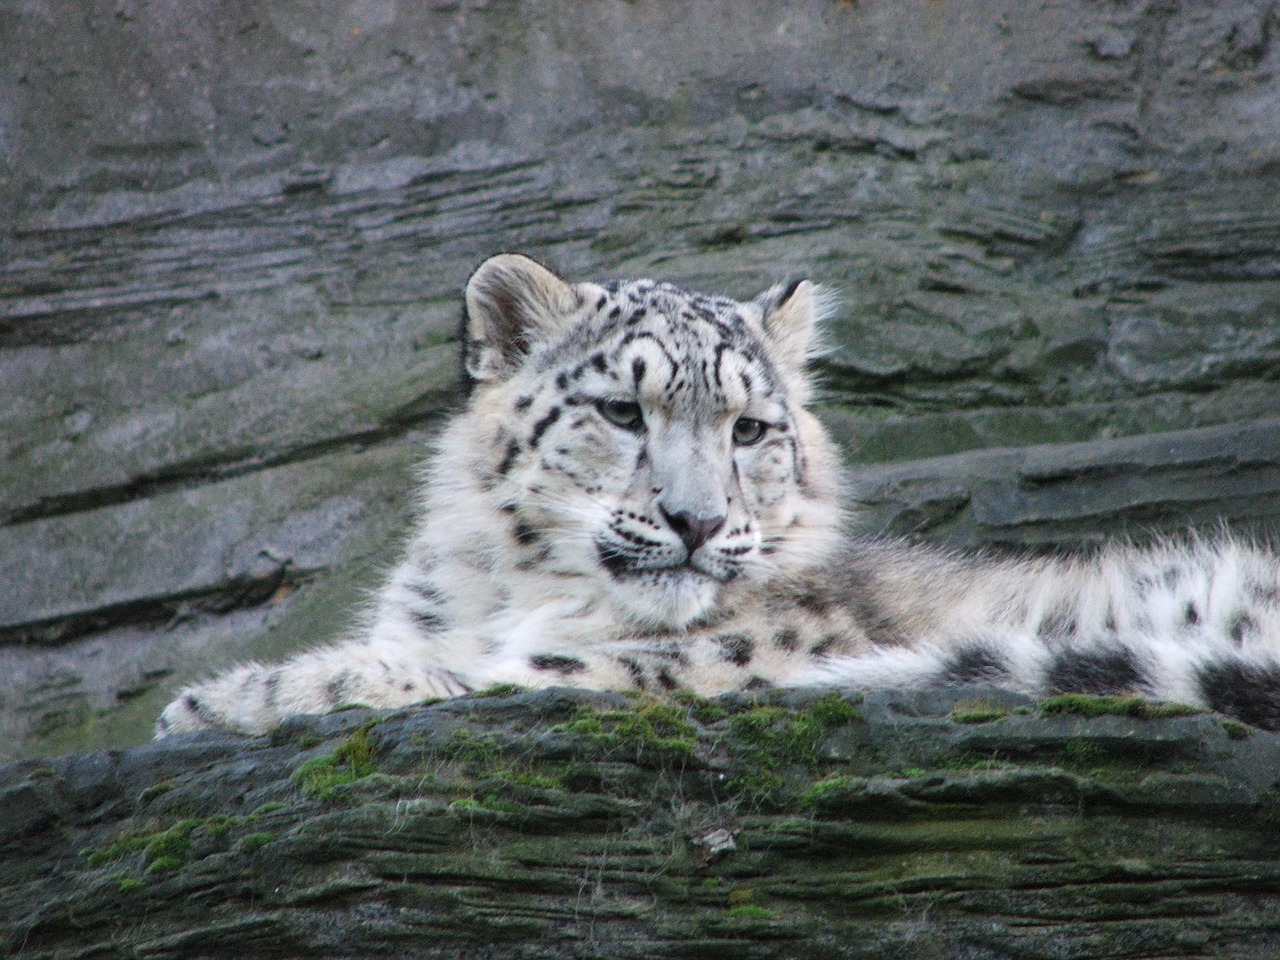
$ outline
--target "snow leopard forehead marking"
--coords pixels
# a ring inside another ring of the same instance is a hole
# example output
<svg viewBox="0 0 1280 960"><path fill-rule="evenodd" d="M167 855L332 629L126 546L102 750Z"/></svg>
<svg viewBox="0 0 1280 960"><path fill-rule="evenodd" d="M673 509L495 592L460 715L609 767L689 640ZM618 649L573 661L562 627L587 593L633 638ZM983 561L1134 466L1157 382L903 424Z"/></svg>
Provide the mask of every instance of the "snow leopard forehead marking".
<svg viewBox="0 0 1280 960"><path fill-rule="evenodd" d="M603 376L613 379L617 388L681 417L716 416L744 408L753 400L771 399L785 410L783 385L762 341L744 312L752 307L726 298L686 291L671 284L649 280L606 283L594 306L594 313L559 346L540 357L540 371L560 370L555 386L568 391L581 382ZM565 371L565 362L576 357L578 361Z"/></svg>

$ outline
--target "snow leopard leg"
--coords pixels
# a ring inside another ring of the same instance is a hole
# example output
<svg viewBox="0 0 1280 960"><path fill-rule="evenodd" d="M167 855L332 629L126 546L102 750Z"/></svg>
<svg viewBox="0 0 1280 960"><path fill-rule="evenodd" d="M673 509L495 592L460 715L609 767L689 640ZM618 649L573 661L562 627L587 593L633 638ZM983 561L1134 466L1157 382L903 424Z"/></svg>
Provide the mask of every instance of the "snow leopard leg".
<svg viewBox="0 0 1280 960"><path fill-rule="evenodd" d="M707 636L661 641L620 641L593 648L547 646L530 652L495 658L477 669L474 677L477 689L500 683L512 683L523 687L538 688L557 685L604 690L629 690L660 694L677 690L688 690L707 697L731 691L750 691L787 683L804 656L803 652L783 650L745 632L734 631Z"/></svg>
<svg viewBox="0 0 1280 960"><path fill-rule="evenodd" d="M435 666L410 647L390 647L387 643L353 642L307 653L278 665L249 664L229 671L211 680L187 687L165 708L156 725L156 737L203 729L216 728L257 735L275 727L286 717L297 714L323 713L351 703L375 707L400 707L429 699L458 696L472 689L466 678L455 672Z"/></svg>

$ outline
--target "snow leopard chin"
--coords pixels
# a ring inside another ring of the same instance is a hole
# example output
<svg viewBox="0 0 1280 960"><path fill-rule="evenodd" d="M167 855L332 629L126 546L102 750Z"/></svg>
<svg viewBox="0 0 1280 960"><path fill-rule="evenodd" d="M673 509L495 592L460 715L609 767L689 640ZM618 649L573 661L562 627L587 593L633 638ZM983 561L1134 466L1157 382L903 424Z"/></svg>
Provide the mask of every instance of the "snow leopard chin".
<svg viewBox="0 0 1280 960"><path fill-rule="evenodd" d="M695 625L716 609L722 585L708 575L687 567L646 571L627 576L622 583L610 582L610 596L620 613L643 632L666 631L682 632Z"/></svg>

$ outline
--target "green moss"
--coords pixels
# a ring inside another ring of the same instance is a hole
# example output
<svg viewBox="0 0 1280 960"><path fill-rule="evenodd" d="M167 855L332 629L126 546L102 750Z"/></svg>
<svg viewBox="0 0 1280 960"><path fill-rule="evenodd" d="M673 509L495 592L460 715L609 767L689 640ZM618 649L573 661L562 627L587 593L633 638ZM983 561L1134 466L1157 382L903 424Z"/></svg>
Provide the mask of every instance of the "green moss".
<svg viewBox="0 0 1280 960"><path fill-rule="evenodd" d="M292 778L304 795L310 798L324 800L333 799L338 788L355 782L374 773L377 750L377 746L370 732L375 723L371 722L360 727L331 754L308 761L294 771Z"/></svg>
<svg viewBox="0 0 1280 960"><path fill-rule="evenodd" d="M569 721L557 725L552 729L556 732L560 732L583 735L603 734L605 731L604 724L598 713L590 708L586 708L587 713L580 709L579 714Z"/></svg>
<svg viewBox="0 0 1280 960"><path fill-rule="evenodd" d="M975 700L956 704L951 713L951 718L954 722L964 724L979 724L993 722L1004 719L1008 714L1007 707L984 700Z"/></svg>
<svg viewBox="0 0 1280 960"><path fill-rule="evenodd" d="M1229 739L1236 740L1241 740L1248 739L1254 732L1255 729L1244 723L1228 718L1221 718L1220 722Z"/></svg>
<svg viewBox="0 0 1280 960"><path fill-rule="evenodd" d="M759 906L748 904L729 908L726 912L726 916L737 918L760 919L772 919L776 917L776 912Z"/></svg>
<svg viewBox="0 0 1280 960"><path fill-rule="evenodd" d="M86 856L88 867L98 867L141 851L145 862L149 867L159 862L166 865L162 869L175 868L187 862L192 834L199 828L205 825L205 821L188 817L166 828L149 830L138 828L122 831L97 850L81 852Z"/></svg>
<svg viewBox="0 0 1280 960"><path fill-rule="evenodd" d="M738 888L730 891L727 896L727 901L730 907L750 905L755 903L756 897L754 889L748 888Z"/></svg>
<svg viewBox="0 0 1280 960"><path fill-rule="evenodd" d="M734 716L730 722L731 739L728 744L734 754L735 772L728 782L729 789L743 799L758 801L776 798L787 782L782 772L797 766L812 768L823 762L822 747L827 737L838 727L866 720L859 711L837 694L822 698L803 710L792 710L770 705L759 706Z"/></svg>
<svg viewBox="0 0 1280 960"><path fill-rule="evenodd" d="M528 772L512 772L508 778L512 783L537 789L550 790L563 790L566 786L561 778L544 773Z"/></svg>
<svg viewBox="0 0 1280 960"><path fill-rule="evenodd" d="M846 775L837 775L816 782L803 792L800 798L800 804L804 807L811 807L820 803L825 799L833 795L838 795L857 788L863 781L859 778Z"/></svg>
<svg viewBox="0 0 1280 960"><path fill-rule="evenodd" d="M450 740L441 751L446 758L458 762L479 765L492 766L501 760L501 750L496 740L488 734L478 736L468 729L460 729L455 731Z"/></svg>
<svg viewBox="0 0 1280 960"><path fill-rule="evenodd" d="M671 700L686 707L694 720L705 726L720 722L730 716L730 712L724 707L698 695L688 690L676 690L671 695Z"/></svg>
<svg viewBox="0 0 1280 960"><path fill-rule="evenodd" d="M502 797L498 792L489 792L475 798L477 808L483 809L495 812L516 814L524 812L525 807Z"/></svg>
<svg viewBox="0 0 1280 960"><path fill-rule="evenodd" d="M119 832L99 849L81 851L90 867L97 867L140 853L144 874L175 871L191 862L194 837L198 834L210 841L225 841L233 830L245 827L253 818L218 814L203 819L187 818L163 827L135 828ZM255 833L243 838L236 847L244 853L252 853L275 837L269 833ZM136 889L144 884L128 871L120 871L114 876L121 881L121 890ZM202 855L208 855L213 849L206 849ZM218 847L226 849L225 842Z"/></svg>
<svg viewBox="0 0 1280 960"><path fill-rule="evenodd" d="M127 875L121 874L117 874L118 888L122 893L126 893L138 890L147 886L143 880Z"/></svg>
<svg viewBox="0 0 1280 960"><path fill-rule="evenodd" d="M779 759L790 759L796 762L811 763L819 759L818 752L825 737L836 728L852 722L866 722L861 713L837 694L831 694L799 712L773 706L758 707L735 716L731 722L731 730L739 743L768 753Z"/></svg>
<svg viewBox="0 0 1280 960"><path fill-rule="evenodd" d="M1098 696L1083 694L1064 694L1041 701L1040 710L1043 715L1072 715L1090 717L1109 715L1127 716L1142 719L1155 719L1193 715L1205 712L1203 709L1185 704L1153 702L1138 696Z"/></svg>
<svg viewBox="0 0 1280 960"><path fill-rule="evenodd" d="M1083 740L1074 740L1067 743L1063 749L1064 758L1068 764L1078 767L1090 768L1107 761L1107 753L1099 745Z"/></svg>
<svg viewBox="0 0 1280 960"><path fill-rule="evenodd" d="M287 808L288 804L278 801L271 801L263 804L252 811L249 815L250 819L270 814Z"/></svg>
<svg viewBox="0 0 1280 960"><path fill-rule="evenodd" d="M799 723L824 734L837 727L855 722L866 723L866 718L862 713L839 694L833 693L817 701L801 713Z"/></svg>
<svg viewBox="0 0 1280 960"><path fill-rule="evenodd" d="M580 707L571 719L552 728L557 732L574 734L585 737L593 744L607 750L619 750L634 754L637 760L692 755L697 742L698 730L689 720L688 708L655 699L640 699L632 710L603 711L587 706Z"/></svg>
<svg viewBox="0 0 1280 960"><path fill-rule="evenodd" d="M86 857L88 867L95 868L117 860L143 849L154 834L154 831L131 829L120 832L105 844L95 850L82 850L81 854Z"/></svg>
<svg viewBox="0 0 1280 960"><path fill-rule="evenodd" d="M655 700L644 703L636 711L622 711L609 718L615 721L610 732L628 746L633 746L639 751L651 750L684 754L691 754L697 738L697 730L688 720L686 710L674 705Z"/></svg>
<svg viewBox="0 0 1280 960"><path fill-rule="evenodd" d="M992 770L1007 769L1015 764L1000 760L991 756L971 751L965 751L954 754L938 766L941 770L953 771ZM903 771L904 776L916 771ZM919 775L923 775L924 771L919 771Z"/></svg>
<svg viewBox="0 0 1280 960"><path fill-rule="evenodd" d="M162 856L150 862L145 871L146 874L161 872L171 872L179 869L187 863L184 858L176 856Z"/></svg>
<svg viewBox="0 0 1280 960"><path fill-rule="evenodd" d="M142 791L140 798L143 802L147 802L172 790L175 786L172 781L161 781L148 787Z"/></svg>
<svg viewBox="0 0 1280 960"><path fill-rule="evenodd" d="M186 862L191 844L191 835L203 822L196 819L185 819L166 830L153 836L143 849L144 857L149 864L153 865L159 861L171 862L176 861L178 865Z"/></svg>
<svg viewBox="0 0 1280 960"><path fill-rule="evenodd" d="M47 766L43 766L32 769L27 775L28 779L39 779L48 778L56 776L56 771L52 768Z"/></svg>
<svg viewBox="0 0 1280 960"><path fill-rule="evenodd" d="M237 845L237 849L244 854L252 854L256 852L264 846L275 839L274 834L267 832L256 832L248 835L241 839Z"/></svg>

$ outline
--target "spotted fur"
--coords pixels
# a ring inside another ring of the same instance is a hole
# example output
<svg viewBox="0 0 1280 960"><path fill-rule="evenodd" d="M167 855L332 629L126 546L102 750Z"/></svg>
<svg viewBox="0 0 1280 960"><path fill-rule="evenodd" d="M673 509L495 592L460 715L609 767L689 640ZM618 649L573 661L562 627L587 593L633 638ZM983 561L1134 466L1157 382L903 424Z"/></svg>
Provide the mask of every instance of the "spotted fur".
<svg viewBox="0 0 1280 960"><path fill-rule="evenodd" d="M422 486L422 518L362 628L351 639L274 666L248 665L181 692L158 721L158 735L216 726L260 733L290 714L327 711L349 701L389 707L456 695L502 682L658 691L685 688L707 695L774 685L895 686L989 681L1028 692L1133 692L1217 708L1252 723L1280 727L1280 563L1272 552L1226 538L1138 549L1118 544L1087 560L1064 558L1013 561L844 535L833 446L810 412L805 365L829 299L808 281L773 288L748 303L699 294L650 280L571 284L525 256L499 255L482 265L467 285L464 366L471 388L468 405L444 431Z"/></svg>

